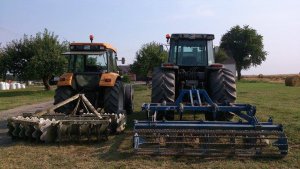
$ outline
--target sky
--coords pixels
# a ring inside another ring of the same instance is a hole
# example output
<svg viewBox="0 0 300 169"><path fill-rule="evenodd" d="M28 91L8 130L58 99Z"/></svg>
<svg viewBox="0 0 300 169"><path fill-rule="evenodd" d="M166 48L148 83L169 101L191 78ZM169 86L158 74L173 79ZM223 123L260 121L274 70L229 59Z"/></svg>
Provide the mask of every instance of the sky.
<svg viewBox="0 0 300 169"><path fill-rule="evenodd" d="M263 41L265 49L268 53L267 58L261 65L242 72L242 74L277 74L300 73L300 53L298 50L300 47L300 0L253 0L249 1L245 0L132 0L111 0L107 1L99 0L25 0L0 0L0 42L3 46L12 40L22 38L24 34L30 35L34 35L38 32L42 32L46 28L58 35L60 40L89 42L89 35L94 34L94 42L105 42L110 43L118 49L118 57L125 57L127 64L133 62L135 57L136 51L144 44L153 41L165 43L165 35L175 33L210 33L215 35L214 45L218 46L221 38L230 28L236 25L249 25L256 30L264 37Z"/></svg>

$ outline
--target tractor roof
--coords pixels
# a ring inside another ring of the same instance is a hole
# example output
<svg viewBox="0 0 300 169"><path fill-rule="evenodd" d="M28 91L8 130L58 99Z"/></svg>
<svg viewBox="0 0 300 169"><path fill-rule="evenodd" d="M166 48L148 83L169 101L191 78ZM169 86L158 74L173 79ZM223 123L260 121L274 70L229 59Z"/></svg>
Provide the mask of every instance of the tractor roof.
<svg viewBox="0 0 300 169"><path fill-rule="evenodd" d="M181 39L197 39L208 40L212 40L214 39L214 35L212 34L198 34L182 33L176 33L171 35L171 39L176 39L174 40Z"/></svg>
<svg viewBox="0 0 300 169"><path fill-rule="evenodd" d="M105 48L106 50L106 48L109 49L114 50L112 51L117 52L117 49L115 48L111 45L107 43L84 43L77 42L73 43L70 43L70 46L100 46Z"/></svg>

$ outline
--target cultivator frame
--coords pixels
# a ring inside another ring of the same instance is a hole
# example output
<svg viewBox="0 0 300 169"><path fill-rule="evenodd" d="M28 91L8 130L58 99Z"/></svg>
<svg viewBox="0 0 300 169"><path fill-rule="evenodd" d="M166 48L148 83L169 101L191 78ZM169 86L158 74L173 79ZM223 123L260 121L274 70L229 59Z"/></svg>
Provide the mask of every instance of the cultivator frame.
<svg viewBox="0 0 300 169"><path fill-rule="evenodd" d="M187 90L185 89L180 91L180 94L174 103L143 103L142 110L146 112L149 119L144 121L134 121L134 149L136 153L141 154L172 155L186 155L209 156L268 156L266 157L275 156L284 157L288 152L288 145L287 138L284 132L282 124L273 124L272 118L269 118L268 122L259 122L255 115L256 111L256 107L249 104L238 104L230 103L218 104L213 102L205 90L201 89L195 89ZM183 115L187 112L194 112L194 118L197 113L212 113L213 117L217 117L217 113L233 113L238 120L236 121L183 121ZM169 113L174 110L179 116L179 121L157 121L156 116L158 112Z"/></svg>
<svg viewBox="0 0 300 169"><path fill-rule="evenodd" d="M75 141L80 141L107 140L108 134L111 130L116 130L113 132L120 132L125 129L126 121L126 117L123 113L117 114L101 113L101 110L96 110L88 100L84 94L78 94L64 101L52 106L47 109L33 113L23 113L23 116L13 117L9 118L7 125L9 129L8 134L14 139L23 139L40 141L48 143L52 142ZM67 104L77 100L76 105L72 112L68 115L60 113L56 113L55 110L56 109Z"/></svg>

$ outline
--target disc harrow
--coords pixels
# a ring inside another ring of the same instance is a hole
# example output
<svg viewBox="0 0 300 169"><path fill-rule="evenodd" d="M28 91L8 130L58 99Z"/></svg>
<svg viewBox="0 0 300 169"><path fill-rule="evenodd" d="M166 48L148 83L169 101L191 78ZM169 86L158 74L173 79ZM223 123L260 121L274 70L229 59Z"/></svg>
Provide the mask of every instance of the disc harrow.
<svg viewBox="0 0 300 169"><path fill-rule="evenodd" d="M76 141L92 141L107 140L108 134L112 132L120 132L125 129L126 121L126 117L123 113L117 114L101 113L96 110L83 94L78 94L70 98L47 109L42 111L38 111L34 113L24 113L23 116L12 117L7 119L8 133L13 139L20 139L34 141L44 142L49 143L53 142ZM55 110L59 107L69 103L76 100L77 100L76 106L72 113L68 115L60 113L56 113Z"/></svg>
<svg viewBox="0 0 300 169"><path fill-rule="evenodd" d="M247 156L258 157L283 157L288 154L288 140L283 130L283 126L279 124L273 124L272 117L266 122L259 122L255 115L257 109L253 106L248 104L230 104L224 105L213 103L209 97L205 90L193 90L182 90L177 100L173 104L157 103L143 104L142 109L147 114L148 120L134 122L134 149L137 154L166 155L192 155L208 157L211 156L225 157L230 156L236 156L243 157ZM229 112L234 114L240 120L234 121L205 121L201 120L187 121L181 120L187 111L199 113L210 113L214 116L218 113ZM156 116L158 112L170 113L170 111L176 111L180 119L176 121L156 121ZM187 97L191 100L186 100Z"/></svg>

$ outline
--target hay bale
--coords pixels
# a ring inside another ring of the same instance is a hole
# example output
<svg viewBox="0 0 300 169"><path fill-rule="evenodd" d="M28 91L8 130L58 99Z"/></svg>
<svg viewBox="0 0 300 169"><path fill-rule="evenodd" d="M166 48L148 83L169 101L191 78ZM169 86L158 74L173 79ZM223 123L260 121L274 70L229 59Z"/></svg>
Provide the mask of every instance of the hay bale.
<svg viewBox="0 0 300 169"><path fill-rule="evenodd" d="M285 80L285 85L288 86L298 86L299 88L300 84L300 76L289 76L291 77L287 77Z"/></svg>
<svg viewBox="0 0 300 169"><path fill-rule="evenodd" d="M258 77L259 78L264 78L263 74L259 74Z"/></svg>

